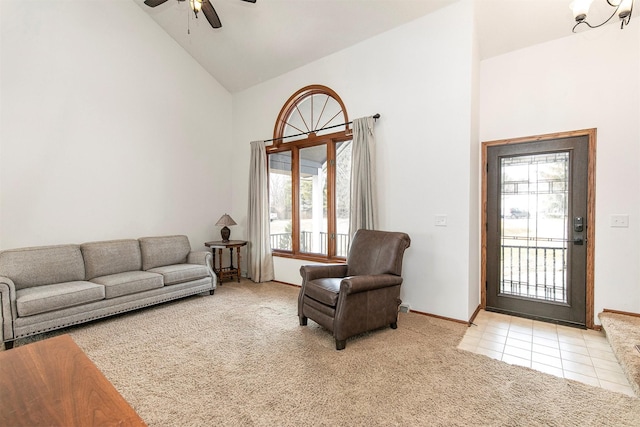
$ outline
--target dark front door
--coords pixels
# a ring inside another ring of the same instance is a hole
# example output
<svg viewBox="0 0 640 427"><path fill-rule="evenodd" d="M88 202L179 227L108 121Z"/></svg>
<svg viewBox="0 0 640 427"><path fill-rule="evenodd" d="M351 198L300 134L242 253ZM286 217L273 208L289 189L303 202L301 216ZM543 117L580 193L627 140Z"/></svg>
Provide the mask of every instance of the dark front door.
<svg viewBox="0 0 640 427"><path fill-rule="evenodd" d="M537 141L495 145L486 147L487 174L486 179L486 310L583 327L587 325L587 242L589 166L589 136L584 135Z"/></svg>

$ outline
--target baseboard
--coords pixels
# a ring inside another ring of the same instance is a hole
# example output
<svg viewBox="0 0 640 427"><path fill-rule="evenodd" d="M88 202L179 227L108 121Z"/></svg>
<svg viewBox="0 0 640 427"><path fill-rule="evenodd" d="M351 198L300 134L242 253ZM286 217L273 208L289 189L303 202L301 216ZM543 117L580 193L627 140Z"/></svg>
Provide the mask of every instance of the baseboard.
<svg viewBox="0 0 640 427"><path fill-rule="evenodd" d="M464 320L456 319L438 315L419 311L414 310L410 310L411 313L415 313L417 314L426 316L440 319L457 323L466 324L464 325L469 325L469 322Z"/></svg>
<svg viewBox="0 0 640 427"><path fill-rule="evenodd" d="M277 283L294 287L300 288L302 286L300 285L294 284L286 282L276 280L272 280L272 282Z"/></svg>
<svg viewBox="0 0 640 427"><path fill-rule="evenodd" d="M472 315L468 322L469 326L472 325L475 319L479 313L482 309L482 305L480 303Z"/></svg>
<svg viewBox="0 0 640 427"><path fill-rule="evenodd" d="M616 314L627 315L627 316L640 317L640 313L630 312L616 310L610 309L606 309L606 308L602 310L604 312Z"/></svg>

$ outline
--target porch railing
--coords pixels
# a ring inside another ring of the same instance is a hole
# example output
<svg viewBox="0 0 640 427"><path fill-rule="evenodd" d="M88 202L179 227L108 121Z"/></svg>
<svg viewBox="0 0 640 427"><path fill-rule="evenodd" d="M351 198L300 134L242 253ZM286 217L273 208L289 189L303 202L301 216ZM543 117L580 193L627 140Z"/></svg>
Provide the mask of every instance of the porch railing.
<svg viewBox="0 0 640 427"><path fill-rule="evenodd" d="M327 254L328 250L328 233L324 232L319 233L320 237L320 251L314 251L314 244L313 237L314 233L305 231L301 232L300 247L300 251L306 253L316 253ZM275 234L271 234L270 237L271 249L276 250L291 251L293 247L292 242L292 237L291 233L279 233ZM347 257L350 239L348 234L336 234L336 257Z"/></svg>

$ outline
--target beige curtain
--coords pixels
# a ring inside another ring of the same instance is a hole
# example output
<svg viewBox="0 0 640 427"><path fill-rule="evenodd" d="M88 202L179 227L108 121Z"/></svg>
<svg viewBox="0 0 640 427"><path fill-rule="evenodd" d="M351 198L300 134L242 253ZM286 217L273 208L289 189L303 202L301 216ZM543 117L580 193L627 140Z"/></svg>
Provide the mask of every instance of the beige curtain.
<svg viewBox="0 0 640 427"><path fill-rule="evenodd" d="M359 229L377 229L377 209L375 175L375 146L374 123L373 116L353 120L353 131L351 177L351 198L349 228L350 237Z"/></svg>
<svg viewBox="0 0 640 427"><path fill-rule="evenodd" d="M265 149L266 145L264 141L253 141L251 147L248 211L247 217L248 253L248 277L255 282L266 282L274 279L274 271L270 242L269 202L268 195L268 175L267 158Z"/></svg>

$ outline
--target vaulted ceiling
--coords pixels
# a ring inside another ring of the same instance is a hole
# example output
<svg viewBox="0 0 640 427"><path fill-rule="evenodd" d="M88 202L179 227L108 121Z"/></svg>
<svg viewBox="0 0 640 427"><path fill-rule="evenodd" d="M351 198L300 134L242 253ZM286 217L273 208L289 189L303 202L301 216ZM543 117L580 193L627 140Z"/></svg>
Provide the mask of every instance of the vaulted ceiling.
<svg viewBox="0 0 640 427"><path fill-rule="evenodd" d="M147 7L142 0L133 0L230 92L237 92L355 44L359 42L452 4L460 0L259 0L254 4L238 0L210 0L222 21L223 28L212 29L202 14L196 20L186 1L171 0L154 8ZM572 35L573 16L569 7L570 0L475 0L476 30L482 59L558 38ZM607 15L605 0L596 0L602 2L601 11L595 3L593 14Z"/></svg>

